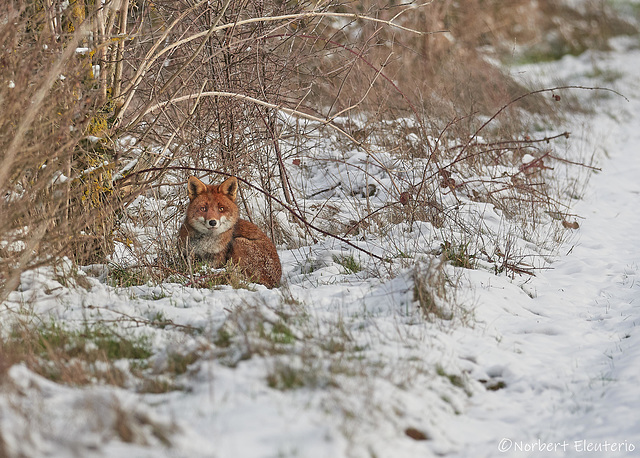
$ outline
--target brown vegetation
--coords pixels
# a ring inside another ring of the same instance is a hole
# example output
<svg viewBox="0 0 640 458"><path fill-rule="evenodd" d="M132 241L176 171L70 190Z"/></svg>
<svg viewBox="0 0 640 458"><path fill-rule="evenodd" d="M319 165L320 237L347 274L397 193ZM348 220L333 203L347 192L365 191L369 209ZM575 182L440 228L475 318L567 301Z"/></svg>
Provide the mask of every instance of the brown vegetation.
<svg viewBox="0 0 640 458"><path fill-rule="evenodd" d="M367 1L349 3L265 2L189 2L162 0L151 3L115 0L104 3L76 2L65 8L62 1L20 0L2 5L0 73L0 149L1 155L0 300L17 287L21 271L66 255L80 263L103 262L117 240L134 251L142 246L125 220L142 227L166 225L166 216L132 217L127 208L137 195L160 193L174 204L174 220L179 219L179 204L163 187L194 173L231 173L252 184L264 204L260 212L245 204L245 213L281 243L290 239L274 217L274 209L285 209L312 240L317 230L340 237L338 232L324 230L307 217L299 190L291 187L291 167L298 167L318 132L336 132L343 149L392 152L400 158L427 159L421 183L396 181L388 193L398 198L385 210L369 208L371 215L359 215L342 234L365 230L369 219L379 217L426 220L439 227L456 218L445 214L441 196L462 193L503 206L503 201L473 185L473 174L488 164L518 161L526 151L554 157L546 146L550 139L534 137L520 108L552 118L557 108L548 94L520 97L529 92L485 59L484 47L500 58L534 55L553 57L601 44L611 33L630 30L598 1L581 13L557 2L459 2L445 1L390 7ZM554 206L542 182L529 176L512 178L507 198L530 206L539 203ZM299 120L285 127L277 120L285 114ZM478 116L499 115L491 125L481 123ZM352 121L357 117L365 120L365 128ZM406 141L409 134L417 135L418 142ZM412 118L411 125L396 120ZM486 142L475 142L481 132Z"/></svg>

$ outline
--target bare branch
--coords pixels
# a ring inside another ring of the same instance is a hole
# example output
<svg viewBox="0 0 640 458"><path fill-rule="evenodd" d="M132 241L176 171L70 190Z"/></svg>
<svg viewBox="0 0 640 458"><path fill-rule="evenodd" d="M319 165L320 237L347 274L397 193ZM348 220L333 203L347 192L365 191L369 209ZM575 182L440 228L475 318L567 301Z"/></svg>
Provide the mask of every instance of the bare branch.
<svg viewBox="0 0 640 458"><path fill-rule="evenodd" d="M380 166L385 169L385 165L373 155L369 148L361 141L357 140L350 134L332 122L335 116L328 119L323 119L303 112L298 110L292 109L257 99L243 94L218 91L205 92L178 97L164 102L159 103L147 109L140 117L147 114L160 109L170 104L177 103L200 97L227 97L250 102L259 105L279 110L294 117L301 118L316 122L329 127L343 135L359 147L366 151L373 160ZM395 188L399 192L397 185L392 181Z"/></svg>

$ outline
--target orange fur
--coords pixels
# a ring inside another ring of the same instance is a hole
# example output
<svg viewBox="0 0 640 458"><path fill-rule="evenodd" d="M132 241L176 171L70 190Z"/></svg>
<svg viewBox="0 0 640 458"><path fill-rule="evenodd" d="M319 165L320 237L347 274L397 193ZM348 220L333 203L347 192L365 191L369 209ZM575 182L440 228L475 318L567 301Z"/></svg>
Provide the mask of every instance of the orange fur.
<svg viewBox="0 0 640 458"><path fill-rule="evenodd" d="M236 200L238 186L236 177L232 177L217 185L207 185L192 175L188 181L188 195L190 200L185 219L179 233L179 247L189 255L206 261L216 268L222 267L230 260L237 265L253 280L271 288L279 285L281 276L281 264L274 244L255 224L239 218Z"/></svg>

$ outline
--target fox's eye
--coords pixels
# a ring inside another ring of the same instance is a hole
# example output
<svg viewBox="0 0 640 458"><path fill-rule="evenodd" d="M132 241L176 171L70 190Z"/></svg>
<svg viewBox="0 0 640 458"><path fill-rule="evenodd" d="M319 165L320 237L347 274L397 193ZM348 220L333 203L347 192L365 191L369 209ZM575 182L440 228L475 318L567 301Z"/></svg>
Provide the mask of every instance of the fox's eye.
<svg viewBox="0 0 640 458"><path fill-rule="evenodd" d="M220 212L224 212L225 208L223 206L219 206L219 210Z"/></svg>
<svg viewBox="0 0 640 458"><path fill-rule="evenodd" d="M205 206L201 206L200 209L201 212L205 212L207 211L207 207Z"/></svg>

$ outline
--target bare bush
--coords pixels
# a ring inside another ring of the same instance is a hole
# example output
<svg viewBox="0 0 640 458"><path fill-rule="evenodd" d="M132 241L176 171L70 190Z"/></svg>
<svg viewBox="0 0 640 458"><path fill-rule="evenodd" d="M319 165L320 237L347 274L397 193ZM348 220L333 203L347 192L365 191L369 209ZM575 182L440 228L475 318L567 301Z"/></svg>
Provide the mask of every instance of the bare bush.
<svg viewBox="0 0 640 458"><path fill-rule="evenodd" d="M21 1L2 6L2 55L0 98L5 108L0 116L2 167L0 173L3 222L0 231L0 279L3 295L17 286L21 270L66 254L82 264L107 260L116 247L141 267L154 266L159 252L172 250L171 236L179 223L183 202L179 186L191 174L217 176L234 174L244 182L242 200L246 217L262 225L274 240L294 246L329 235L380 260L396 255L388 250L374 253L353 242L353 237L388 232L393 225L427 223L455 247L470 238L469 251L507 269L519 263L496 258L502 235L473 234L474 228L459 212L470 202L488 203L519 224L525 240L543 212L567 216L566 205L550 193L548 182L554 161L565 163L549 142L566 136L535 135L528 115L556 123L559 93L527 90L485 59L479 47L487 45L507 55L514 39L533 50L538 43L535 29L553 27L561 16L575 19L559 30L561 43L591 43L613 34L612 20L590 29L575 25L595 17L613 18L598 2L586 13L568 12L553 2L511 2L505 15L503 2L433 2L420 6L381 7L368 1L349 3L182 1L73 3ZM523 29L515 27L523 17L531 18Z"/></svg>

